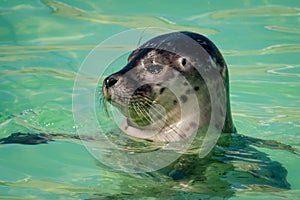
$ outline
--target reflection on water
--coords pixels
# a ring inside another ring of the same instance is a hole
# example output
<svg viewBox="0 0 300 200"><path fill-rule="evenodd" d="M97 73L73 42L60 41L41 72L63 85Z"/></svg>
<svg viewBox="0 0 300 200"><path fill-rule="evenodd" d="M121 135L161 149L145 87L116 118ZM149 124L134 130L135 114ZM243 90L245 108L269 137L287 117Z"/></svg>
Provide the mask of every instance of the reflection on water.
<svg viewBox="0 0 300 200"><path fill-rule="evenodd" d="M239 133L267 139L274 139L291 145L299 151L300 103L299 89L300 77L298 53L300 52L298 18L300 10L293 5L279 5L265 6L263 2L253 5L248 1L239 1L234 4L209 1L197 5L191 4L188 10L174 11L168 8L168 14L161 16L155 11L144 6L137 9L143 9L150 15L132 14L123 14L121 5L116 10L98 2L88 1L78 2L66 0L62 1L45 0L28 2L9 1L1 3L0 25L0 138L6 137L15 132L74 134L76 129L72 116L72 94L73 82L81 62L97 43L125 28L158 27L179 30L193 31L208 35L219 45L228 63L231 77L231 94L234 119ZM28 146L20 145L0 145L0 152L0 198L27 199L45 198L82 199L96 198L103 199L147 199L195 199L233 197L248 198L252 196L272 199L278 197L296 199L299 195L300 184L298 178L299 157L291 153L289 147L270 142L249 139L240 135L233 135L232 138L222 138L210 156L200 161L196 155L187 154L168 167L157 172L145 174L127 174L109 169L94 159L85 150L80 142L73 139L57 140L45 145ZM117 48L131 49L136 47L115 45L103 47L108 50ZM82 81L89 83L99 77L83 77ZM116 137L114 142L122 144L121 137ZM101 146L105 146L102 141L92 141ZM111 0L109 5L120 4ZM164 2L151 2L157 6ZM167 7L174 3L167 2ZM278 150L267 150L266 147ZM123 66L113 66L119 68Z"/></svg>
<svg viewBox="0 0 300 200"><path fill-rule="evenodd" d="M12 188L39 189L38 190L56 195L74 195L78 196L87 195L105 198L110 198L127 199L146 197L155 197L158 199L186 199L192 199L207 198L212 196L222 198L231 196L235 194L243 195L243 193L250 191L278 192L290 189L290 185L286 179L287 171L279 162L273 161L265 154L250 146L257 145L264 147L271 144L270 148L276 148L289 151L292 150L289 146L283 145L276 142L271 143L269 142L246 137L240 135L235 134L231 135L223 135L220 139L218 144L208 157L200 159L197 153L184 154L176 161L170 165L155 172L139 174L128 174L116 171L106 167L97 161L93 164L95 168L97 164L99 174L92 171L87 174L81 174L75 182L79 181L89 185L88 187L75 185L67 181L60 183L55 180L42 180L30 177L15 181L1 181L0 185ZM73 168L74 160L81 163L82 159L75 158L69 150L66 155L57 157L65 162L58 165L65 165L65 168ZM139 145L140 142L128 142L127 150L131 152L148 152L145 148L145 144ZM92 139L91 143L97 143L97 147L103 148L102 154L111 154L111 150L105 148L107 145L100 140L94 141ZM115 143L124 144L124 137L114 133ZM71 150L75 144L78 149L77 141L68 139L70 141L64 145ZM52 164L55 160L53 155L46 159L48 163ZM49 143L48 149L54 147ZM39 158L42 163L45 159ZM82 172L87 171L83 167ZM149 145L154 145L149 141ZM76 142L73 144L69 142Z"/></svg>
<svg viewBox="0 0 300 200"><path fill-rule="evenodd" d="M300 52L300 45L298 44L280 44L278 45L270 46L260 50L244 51L225 51L224 54L230 56L237 56L248 55L246 56L253 55L260 55L273 54L292 53Z"/></svg>
<svg viewBox="0 0 300 200"><path fill-rule="evenodd" d="M263 6L265 7L260 7L245 9L235 9L219 11L211 13L208 15L213 19L219 19L234 18L251 17L255 17L278 16L296 16L300 14L300 9L298 8L289 7L281 6ZM198 16L194 16L189 18L190 20L194 20L202 17L204 15L200 15Z"/></svg>
<svg viewBox="0 0 300 200"><path fill-rule="evenodd" d="M266 26L265 28L270 30L282 32L291 33L295 33L300 34L300 30L299 28L291 27L275 26Z"/></svg>
<svg viewBox="0 0 300 200"><path fill-rule="evenodd" d="M49 6L53 9L53 14L56 15L76 19L95 22L105 24L112 24L130 27L133 28L137 28L144 27L145 23L149 27L156 27L172 29L177 30L183 30L195 32L200 32L206 34L213 34L218 32L214 29L206 28L202 28L183 25L177 24L163 17L138 16L116 15L110 15L88 12L59 2L50 0L45 0L45 4Z"/></svg>

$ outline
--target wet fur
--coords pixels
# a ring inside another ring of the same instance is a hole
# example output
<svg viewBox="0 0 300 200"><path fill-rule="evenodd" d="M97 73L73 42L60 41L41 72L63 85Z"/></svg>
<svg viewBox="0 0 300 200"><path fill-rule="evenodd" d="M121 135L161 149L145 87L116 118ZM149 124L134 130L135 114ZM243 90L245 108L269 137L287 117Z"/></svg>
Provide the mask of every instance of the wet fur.
<svg viewBox="0 0 300 200"><path fill-rule="evenodd" d="M172 128L172 125L180 121L180 103L187 104L191 94L196 93L198 100L199 108L201 115L199 123L199 128L204 128L209 125L211 118L211 101L209 92L206 84L215 84L214 80L210 80L206 83L195 67L199 67L204 69L204 71L211 71L212 68L216 68L223 80L225 90L225 95L224 99L220 96L218 101L225 102L226 108L220 110L220 115L225 115L225 121L221 132L228 133L232 133L236 132L231 115L229 95L229 82L227 66L221 54L215 45L205 37L198 34L187 32L182 32L178 33L172 33L157 37L147 42L130 54L127 65L119 71L107 78L113 77L118 80L112 87L107 87L103 86L103 92L107 98L106 99L115 106L128 118L133 126L146 125L152 122L148 111L156 105L162 105L166 111L165 118L166 123L164 127L157 137L151 139L155 141L173 141L190 136L185 134L185 131L181 130L174 131L173 136L165 136L163 132ZM182 37L182 35L190 38L201 46L206 52L201 54L195 61L190 59L190 55L183 56L159 48L164 45L168 45L172 48L176 48L176 45L181 45L185 41L180 41L175 37ZM180 90L180 97L178 98L167 88L168 84L172 84L172 80ZM146 70L151 67L162 68L161 72L157 74L150 73ZM178 79L179 75L186 78L187 82L177 84L174 80ZM144 119L145 123L139 123L136 119ZM223 90L216 86L214 90ZM160 114L158 110L157 115L164 115L164 113ZM141 84L141 88L136 86Z"/></svg>

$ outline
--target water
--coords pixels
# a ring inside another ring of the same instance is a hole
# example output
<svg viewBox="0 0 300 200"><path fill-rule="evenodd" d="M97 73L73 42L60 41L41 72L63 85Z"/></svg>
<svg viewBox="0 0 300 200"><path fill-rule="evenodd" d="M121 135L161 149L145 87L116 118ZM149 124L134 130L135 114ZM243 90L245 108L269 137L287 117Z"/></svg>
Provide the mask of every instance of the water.
<svg viewBox="0 0 300 200"><path fill-rule="evenodd" d="M153 1L142 2L128 1L27 1L9 1L1 0L0 5L0 82L0 134L2 138L15 132L76 134L72 113L72 90L77 71L86 56L97 44L114 34L133 28L146 27L159 27L180 30L195 31L206 35L215 42L222 52L229 66L231 81L231 96L233 116L237 129L240 134L263 139L272 139L292 146L299 151L300 103L300 71L299 56L300 48L299 3L295 1L232 1L228 2L212 1L169 2ZM231 164L219 162L201 163L205 173L194 177L195 184L188 187L189 183L171 180L160 174L130 175L118 172L106 167L94 159L80 142L72 140L57 140L48 144L29 146L14 144L0 146L0 198L7 199L49 199L59 198L64 199L110 198L147 199L190 199L228 197L232 199L251 199L255 198L276 199L295 199L300 198L299 157L287 151L248 147L243 151L240 144L236 144L225 157L222 153L215 160L232 159ZM263 177L250 177L246 167L255 168L265 175L275 172L276 181L287 171L286 183L282 180L274 186ZM231 172L220 180L213 174L217 172ZM195 181L200 177L210 177L208 182ZM291 189L285 189L288 183ZM252 181L260 183L253 185ZM234 194L230 188L235 188ZM257 160L248 160L257 157ZM239 175L245 178L238 179Z"/></svg>

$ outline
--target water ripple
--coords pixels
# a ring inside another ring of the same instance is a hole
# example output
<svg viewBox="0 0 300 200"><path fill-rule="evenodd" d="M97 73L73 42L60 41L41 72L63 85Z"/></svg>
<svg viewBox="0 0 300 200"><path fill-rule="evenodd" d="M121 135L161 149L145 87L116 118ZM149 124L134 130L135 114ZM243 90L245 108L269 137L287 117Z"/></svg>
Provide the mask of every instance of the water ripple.
<svg viewBox="0 0 300 200"><path fill-rule="evenodd" d="M0 76L6 77L9 76L23 75L21 76L28 75L38 75L36 74L43 75L52 76L58 78L66 80L74 80L76 75L75 73L70 71L57 69L49 68L32 67L28 67L23 69L17 70L5 70L0 71Z"/></svg>
<svg viewBox="0 0 300 200"><path fill-rule="evenodd" d="M93 22L104 24L110 24L124 26L134 28L138 28L143 27L146 25L149 27L153 26L154 27L158 27L176 30L184 30L189 31L200 32L204 34L215 34L219 32L215 29L203 27L197 27L175 23L169 19L153 16L139 16L119 15L115 15L103 14L93 12L89 12L58 1L47 0L43 2L53 9L53 14L59 16L80 20L88 21Z"/></svg>
<svg viewBox="0 0 300 200"><path fill-rule="evenodd" d="M300 34L300 30L299 28L291 27L275 26L265 26L266 29L279 32L292 33L296 33Z"/></svg>
<svg viewBox="0 0 300 200"><path fill-rule="evenodd" d="M263 7L251 8L243 9L239 9L223 10L210 13L207 15L212 19L217 19L236 18L247 17L276 16L296 16L300 15L300 9L298 8L287 7L281 6L267 6ZM189 18L189 20L193 20L202 18L205 15L201 14L203 15L197 15Z"/></svg>
<svg viewBox="0 0 300 200"><path fill-rule="evenodd" d="M243 51L231 50L227 50L221 51L227 56L240 56L259 55L275 54L292 53L299 53L300 51L300 44L275 44L277 45L272 45L262 49L256 50Z"/></svg>
<svg viewBox="0 0 300 200"><path fill-rule="evenodd" d="M300 73L296 73L300 67L300 66L296 65L278 64L274 64L258 63L254 65L234 65L230 66L230 74L231 74L236 77L241 75L248 76L253 74L254 75L272 75L281 76L296 77L300 77ZM276 80L276 83L285 83L289 82L289 83L293 80L285 81L281 80L281 81Z"/></svg>

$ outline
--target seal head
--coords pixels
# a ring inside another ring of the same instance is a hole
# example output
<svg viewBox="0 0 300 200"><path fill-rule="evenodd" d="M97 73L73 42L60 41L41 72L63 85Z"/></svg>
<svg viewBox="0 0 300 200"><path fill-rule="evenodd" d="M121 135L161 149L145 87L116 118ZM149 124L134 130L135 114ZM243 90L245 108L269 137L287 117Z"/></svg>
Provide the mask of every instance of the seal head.
<svg viewBox="0 0 300 200"><path fill-rule="evenodd" d="M235 131L231 116L229 96L229 82L227 66L220 52L214 44L208 39L202 35L190 32L175 32L158 36L148 41L130 54L127 65L119 71L105 78L102 89L105 99L121 111L126 118L121 126L122 130L132 136L145 139L152 141L179 141L188 137L194 132L198 130L207 128L210 124L212 116L212 104L224 105L217 108L219 119L213 124L225 133L231 133ZM220 77L221 83L217 84L216 77ZM211 95L212 91L218 95ZM199 111L200 115L197 115L195 111Z"/></svg>

